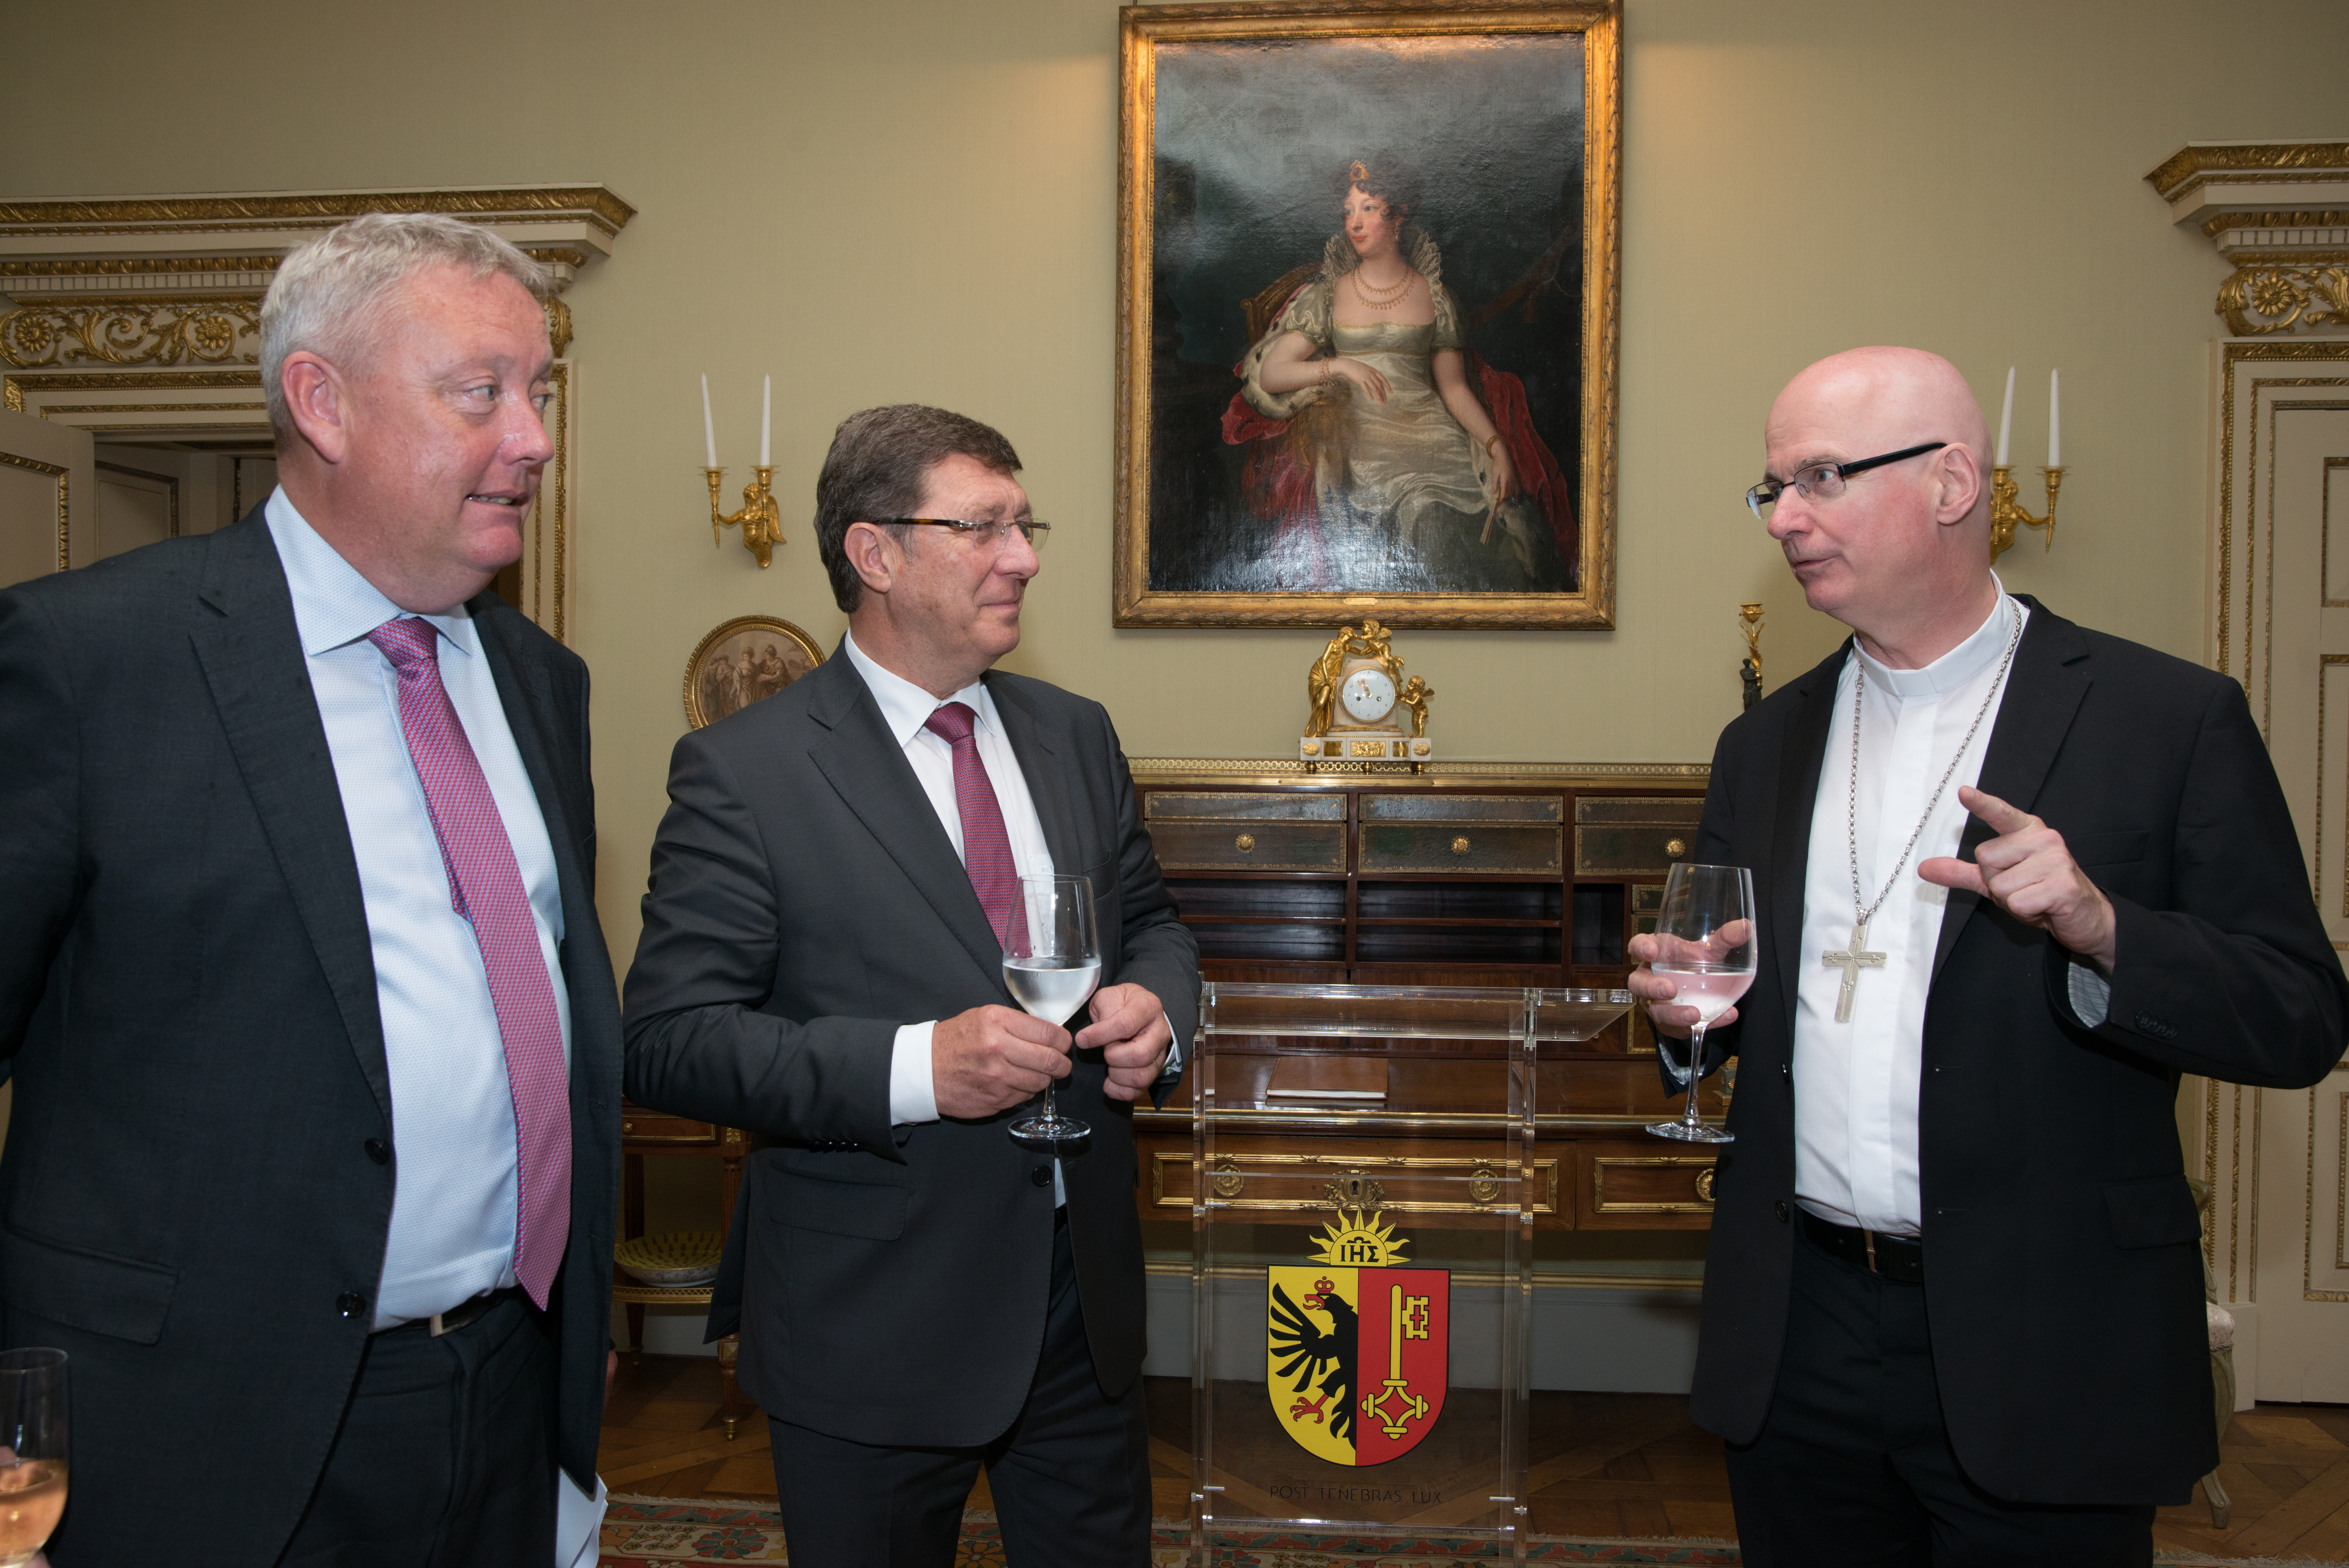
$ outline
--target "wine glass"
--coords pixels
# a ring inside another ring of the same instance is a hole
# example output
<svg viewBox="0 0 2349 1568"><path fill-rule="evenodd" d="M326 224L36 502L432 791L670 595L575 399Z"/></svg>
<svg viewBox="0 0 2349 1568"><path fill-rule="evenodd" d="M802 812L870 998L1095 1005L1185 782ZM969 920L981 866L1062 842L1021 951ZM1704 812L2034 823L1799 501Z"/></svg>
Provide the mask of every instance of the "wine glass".
<svg viewBox="0 0 2349 1568"><path fill-rule="evenodd" d="M1037 873L1019 878L1025 930L1015 929L1002 956L1005 980L1013 996L1031 1016L1061 1025L1075 1015L1097 987L1102 966L1092 892L1088 877ZM1047 1084L1042 1113L1012 1123L1009 1136L1024 1146L1051 1148L1081 1140L1091 1133L1087 1123L1058 1114L1051 1084Z"/></svg>
<svg viewBox="0 0 2349 1568"><path fill-rule="evenodd" d="M1739 867L1680 863L1671 866L1654 934L1661 952L1650 964L1651 973L1672 981L1678 990L1672 1005L1694 1007L1700 1013L1685 1046L1685 1059L1675 1060L1675 1043L1660 1028L1655 1031L1659 1051L1672 1079L1688 1087L1682 1119L1649 1125L1651 1134L1684 1141L1728 1142L1734 1135L1702 1125L1697 1114L1706 1027L1744 994L1756 975L1758 936L1750 870Z"/></svg>
<svg viewBox="0 0 2349 1568"><path fill-rule="evenodd" d="M68 1415L66 1352L50 1348L23 1348L0 1352L0 1568L20 1568L35 1559L59 1522L67 1497Z"/></svg>

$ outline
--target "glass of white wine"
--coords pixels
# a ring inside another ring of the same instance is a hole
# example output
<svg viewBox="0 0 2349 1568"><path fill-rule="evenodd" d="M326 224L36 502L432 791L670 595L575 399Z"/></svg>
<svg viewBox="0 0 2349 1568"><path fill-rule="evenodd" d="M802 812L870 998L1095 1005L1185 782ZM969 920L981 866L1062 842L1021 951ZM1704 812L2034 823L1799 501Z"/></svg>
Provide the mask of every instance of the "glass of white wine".
<svg viewBox="0 0 2349 1568"><path fill-rule="evenodd" d="M50 1348L22 1348L0 1352L0 1568L20 1568L36 1558L58 1523L67 1500L69 1427L66 1352Z"/></svg>
<svg viewBox="0 0 2349 1568"><path fill-rule="evenodd" d="M1087 877L1039 873L1019 878L1026 929L1015 929L1003 956L1005 980L1013 996L1030 1016L1053 1024L1064 1024L1077 1014L1098 985L1102 965L1092 892ZM1022 1146L1050 1149L1077 1142L1090 1135L1090 1125L1058 1113L1051 1087L1047 1085L1042 1113L1013 1122L1009 1132Z"/></svg>
<svg viewBox="0 0 2349 1568"><path fill-rule="evenodd" d="M1655 1031L1658 1048L1672 1079L1688 1087L1682 1119L1649 1125L1650 1133L1683 1141L1726 1142L1734 1139L1728 1131L1704 1126L1699 1119L1698 1100L1707 1027L1745 994L1755 975L1759 954L1751 870L1741 867L1701 865L1681 862L1671 867L1654 934L1661 951L1649 965L1651 973L1674 983L1678 992L1671 1006L1692 1007L1700 1014L1686 1042L1671 1040L1661 1028Z"/></svg>

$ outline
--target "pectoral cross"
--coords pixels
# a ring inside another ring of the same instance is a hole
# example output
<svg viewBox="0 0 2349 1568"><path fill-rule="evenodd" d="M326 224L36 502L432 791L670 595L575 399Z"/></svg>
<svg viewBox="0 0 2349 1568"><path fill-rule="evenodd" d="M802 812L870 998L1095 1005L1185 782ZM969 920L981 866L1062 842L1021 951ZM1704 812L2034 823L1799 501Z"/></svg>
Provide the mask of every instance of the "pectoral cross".
<svg viewBox="0 0 2349 1568"><path fill-rule="evenodd" d="M1822 954L1823 965L1843 969L1836 1016L1837 1022L1848 1022L1851 1017L1860 970L1864 968L1882 968L1886 963L1886 954L1864 951L1869 922L1863 920L1856 923L1847 950L1828 950Z"/></svg>

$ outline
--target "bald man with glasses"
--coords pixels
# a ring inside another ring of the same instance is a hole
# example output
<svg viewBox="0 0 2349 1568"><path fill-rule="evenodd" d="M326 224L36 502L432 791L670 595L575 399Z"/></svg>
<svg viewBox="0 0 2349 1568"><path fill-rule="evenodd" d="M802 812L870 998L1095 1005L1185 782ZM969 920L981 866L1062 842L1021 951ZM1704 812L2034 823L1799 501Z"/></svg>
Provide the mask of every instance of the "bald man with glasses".
<svg viewBox="0 0 2349 1568"><path fill-rule="evenodd" d="M1744 1559L1757 1568L1881 1564L2147 1564L2154 1506L2182 1502L2217 1460L2195 1208L2173 1113L2180 1074L2291 1089L2320 1081L2342 1055L2349 989L2316 911L2292 819L2240 686L2220 674L2067 622L1992 573L1985 425L1965 381L1945 359L1908 348L1865 348L1810 366L1780 394L1765 423L1766 477L1747 493L1812 606L1853 628L1844 647L1733 723L1719 740L1694 861L1752 868L1761 919L1761 966L1750 993L1707 1032L1708 1067L1735 1054L1742 1066L1720 1163L1692 1412L1724 1439ZM1684 1037L1694 1018L1639 936L1632 981L1660 1030Z"/></svg>
<svg viewBox="0 0 2349 1568"><path fill-rule="evenodd" d="M758 1133L713 1300L712 1337L740 1325L740 1382L767 1411L791 1558L830 1568L951 1564L964 1501L984 1465L1011 1564L1143 1568L1149 1554L1148 1436L1141 1400L1144 1288L1130 1106L1169 1088L1197 1008L1196 950L1165 892L1110 717L1098 703L992 666L1019 644L1025 591L1049 532L1030 511L1012 447L993 428L945 410L907 404L854 414L840 427L817 483L817 542L849 626L834 656L786 689L678 742L625 1006L627 1091L643 1103ZM1102 984L1071 1031L1020 1011L1002 976L1020 874L1084 875L1096 903ZM1009 1124L1050 1085L1091 1140L1054 1150L1021 1146Z"/></svg>

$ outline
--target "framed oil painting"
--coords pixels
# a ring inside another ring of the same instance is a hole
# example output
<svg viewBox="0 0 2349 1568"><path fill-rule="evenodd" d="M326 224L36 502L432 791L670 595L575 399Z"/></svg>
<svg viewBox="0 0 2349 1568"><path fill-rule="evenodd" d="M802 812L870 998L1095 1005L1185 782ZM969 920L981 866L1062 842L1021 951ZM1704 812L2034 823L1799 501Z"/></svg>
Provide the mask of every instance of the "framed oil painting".
<svg viewBox="0 0 2349 1568"><path fill-rule="evenodd" d="M1618 4L1279 4L1135 5L1123 9L1114 624L1123 626L1323 626L1371 615L1395 626L1604 627L1612 625L1621 116Z"/></svg>
<svg viewBox="0 0 2349 1568"><path fill-rule="evenodd" d="M689 727L698 729L778 692L823 662L823 653L812 638L797 625L769 615L749 615L724 622L705 635L689 657L684 679L684 706Z"/></svg>

